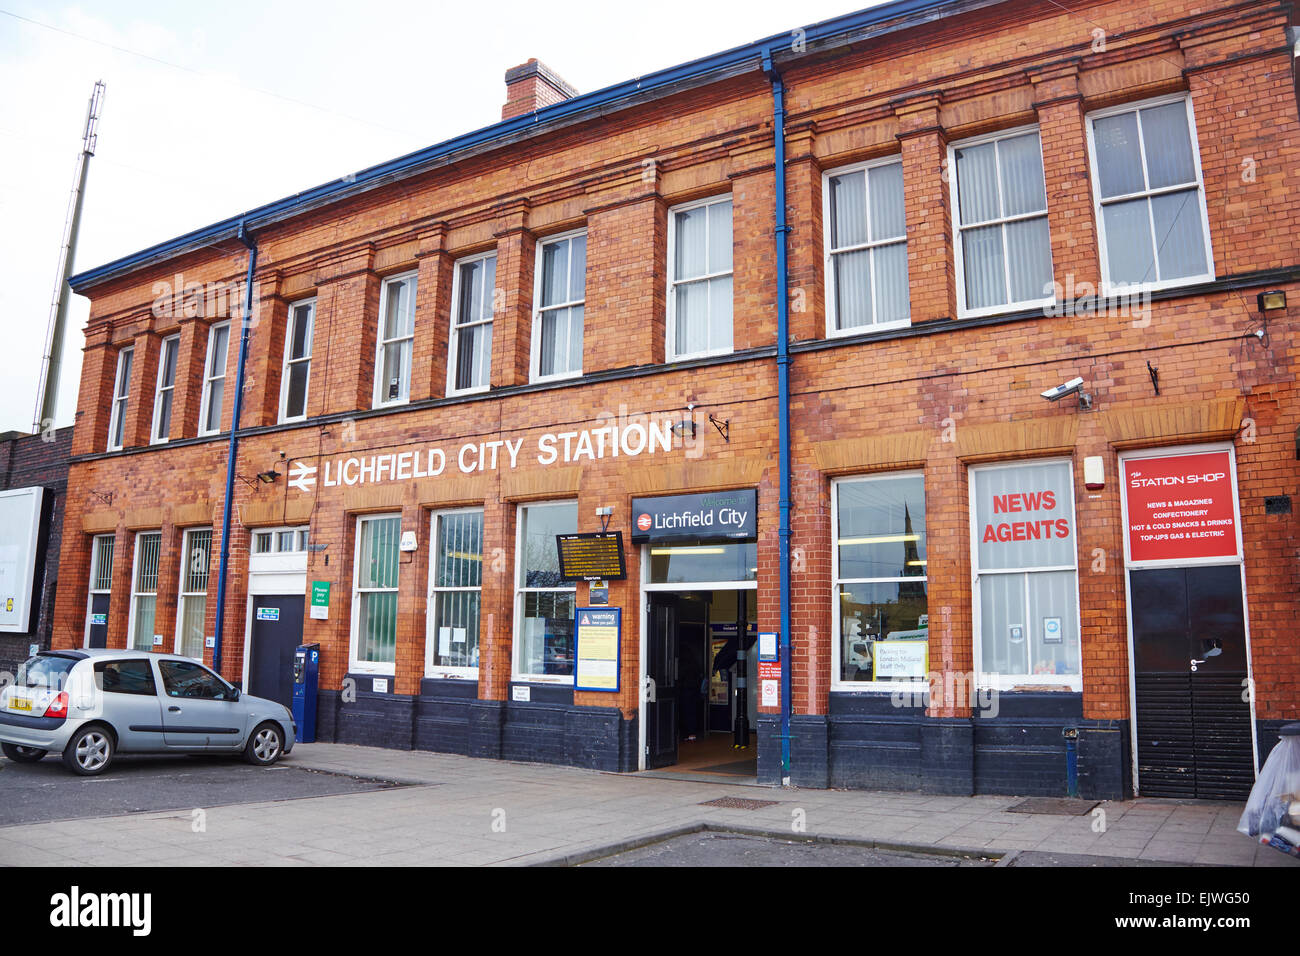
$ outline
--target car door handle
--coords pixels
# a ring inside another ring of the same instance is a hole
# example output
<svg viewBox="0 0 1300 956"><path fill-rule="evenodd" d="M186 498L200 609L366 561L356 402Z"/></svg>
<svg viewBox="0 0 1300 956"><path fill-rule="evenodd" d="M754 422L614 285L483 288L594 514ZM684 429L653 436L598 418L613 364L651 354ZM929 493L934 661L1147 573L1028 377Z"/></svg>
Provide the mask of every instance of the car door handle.
<svg viewBox="0 0 1300 956"><path fill-rule="evenodd" d="M168 712L179 713L183 712L179 706L172 705L168 707Z"/></svg>

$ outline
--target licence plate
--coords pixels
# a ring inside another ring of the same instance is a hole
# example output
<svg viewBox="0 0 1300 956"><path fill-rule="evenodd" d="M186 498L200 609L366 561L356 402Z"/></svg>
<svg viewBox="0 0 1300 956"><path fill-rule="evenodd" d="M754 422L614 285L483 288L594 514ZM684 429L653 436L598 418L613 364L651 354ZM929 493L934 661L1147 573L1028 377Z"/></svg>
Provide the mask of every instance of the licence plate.
<svg viewBox="0 0 1300 956"><path fill-rule="evenodd" d="M24 698L12 698L9 704L11 710L32 711L32 704L31 700Z"/></svg>

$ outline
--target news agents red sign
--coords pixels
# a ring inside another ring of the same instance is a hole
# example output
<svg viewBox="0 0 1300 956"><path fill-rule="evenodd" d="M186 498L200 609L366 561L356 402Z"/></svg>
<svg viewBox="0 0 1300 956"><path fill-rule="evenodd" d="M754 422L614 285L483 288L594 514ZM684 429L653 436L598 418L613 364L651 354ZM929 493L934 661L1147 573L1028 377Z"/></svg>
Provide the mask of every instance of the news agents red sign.
<svg viewBox="0 0 1300 956"><path fill-rule="evenodd" d="M1130 561L1146 561L1226 558L1235 559L1238 555L1236 518L1230 452L1223 451L1123 460L1123 473Z"/></svg>

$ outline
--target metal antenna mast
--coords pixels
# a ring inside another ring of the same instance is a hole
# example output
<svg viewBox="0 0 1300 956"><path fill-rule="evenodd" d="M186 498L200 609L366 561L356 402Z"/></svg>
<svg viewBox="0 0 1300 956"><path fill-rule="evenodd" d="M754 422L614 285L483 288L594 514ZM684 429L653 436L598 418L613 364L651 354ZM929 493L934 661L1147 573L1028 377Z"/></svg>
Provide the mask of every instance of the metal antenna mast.
<svg viewBox="0 0 1300 956"><path fill-rule="evenodd" d="M63 241L47 331L46 348L42 361L38 389L38 402L32 430L39 434L47 425L52 426L56 404L68 308L71 296L68 280L73 268L89 163L96 149L97 128L105 90L104 81L96 81L89 103L83 136L83 148L77 162L77 171L65 221Z"/></svg>

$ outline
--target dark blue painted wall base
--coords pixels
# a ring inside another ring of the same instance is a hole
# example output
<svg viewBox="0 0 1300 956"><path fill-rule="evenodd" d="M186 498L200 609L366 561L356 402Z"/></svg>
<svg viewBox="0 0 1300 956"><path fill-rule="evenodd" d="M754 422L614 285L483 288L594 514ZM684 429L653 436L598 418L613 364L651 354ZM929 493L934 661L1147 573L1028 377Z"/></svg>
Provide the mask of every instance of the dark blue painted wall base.
<svg viewBox="0 0 1300 956"><path fill-rule="evenodd" d="M1093 799L1124 799L1131 795L1128 721L1083 720L1081 696L1076 694L1000 694L997 717L927 718L921 706L896 706L888 694L831 694L828 716L794 716L791 721L791 783L800 787L896 790L955 795L986 794L1065 796L1069 793L1067 729L1076 731L1077 772L1075 782L1077 796ZM758 720L759 782L780 783L780 720L763 714Z"/></svg>
<svg viewBox="0 0 1300 956"><path fill-rule="evenodd" d="M476 683L453 680L423 680L419 696L374 693L369 675L348 675L356 681L355 700L345 702L340 691L323 691L319 694L317 740L404 749L416 749L478 757L555 764L618 772L636 770L637 720L624 720L618 708L575 707L572 689L529 684L529 702L478 700Z"/></svg>

